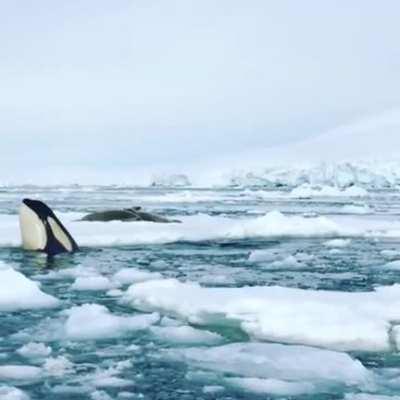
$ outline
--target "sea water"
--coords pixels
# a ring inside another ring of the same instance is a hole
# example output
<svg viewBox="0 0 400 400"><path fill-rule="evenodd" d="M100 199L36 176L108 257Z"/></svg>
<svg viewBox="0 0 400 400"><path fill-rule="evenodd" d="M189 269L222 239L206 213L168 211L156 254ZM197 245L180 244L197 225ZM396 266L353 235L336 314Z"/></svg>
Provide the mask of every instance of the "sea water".
<svg viewBox="0 0 400 400"><path fill-rule="evenodd" d="M400 196L396 190L317 188L274 189L246 188L157 188L68 186L64 187L3 187L0 193L0 399L206 399L398 399L400 395ZM19 246L18 207L23 197L41 199L51 206L82 248L74 255L60 255L50 260L42 254L23 251ZM179 224L157 224L149 222L78 222L89 211L140 206L149 211L183 221Z"/></svg>

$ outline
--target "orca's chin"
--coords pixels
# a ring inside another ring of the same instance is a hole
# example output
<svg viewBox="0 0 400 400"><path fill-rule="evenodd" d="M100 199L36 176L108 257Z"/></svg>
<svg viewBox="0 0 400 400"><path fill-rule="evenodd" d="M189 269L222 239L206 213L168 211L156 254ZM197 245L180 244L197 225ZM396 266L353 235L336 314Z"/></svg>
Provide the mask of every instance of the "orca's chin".
<svg viewBox="0 0 400 400"><path fill-rule="evenodd" d="M46 235L46 231L43 223L35 212L24 203L20 207L19 213L19 217L20 227L22 242L22 247L26 250L43 251L46 245L47 239Z"/></svg>

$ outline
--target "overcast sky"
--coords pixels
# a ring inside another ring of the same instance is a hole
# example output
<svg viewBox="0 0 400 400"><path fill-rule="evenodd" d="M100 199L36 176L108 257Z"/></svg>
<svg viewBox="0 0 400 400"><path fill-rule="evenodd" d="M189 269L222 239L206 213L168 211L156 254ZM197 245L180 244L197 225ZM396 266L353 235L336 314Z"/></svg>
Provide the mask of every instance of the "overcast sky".
<svg viewBox="0 0 400 400"><path fill-rule="evenodd" d="M134 168L139 166L187 163L243 150L249 151L273 144L317 134L400 106L400 2L396 0L290 0L196 0L63 0L0 0L0 113L2 177L21 167L79 166L101 170L113 167Z"/></svg>

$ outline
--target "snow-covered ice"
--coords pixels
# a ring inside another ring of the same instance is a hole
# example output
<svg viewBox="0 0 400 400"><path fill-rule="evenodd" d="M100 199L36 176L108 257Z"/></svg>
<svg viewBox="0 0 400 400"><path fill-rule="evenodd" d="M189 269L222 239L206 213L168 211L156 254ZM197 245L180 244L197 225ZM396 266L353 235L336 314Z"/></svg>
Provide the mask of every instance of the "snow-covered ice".
<svg viewBox="0 0 400 400"><path fill-rule="evenodd" d="M125 296L125 301L137 308L152 311L158 311L187 320L193 323L205 325L227 325L236 322L238 327L253 337L262 340L312 345L341 350L385 351L390 349L390 321L400 320L400 286L396 285L378 288L374 291L349 293L336 291L318 291L271 286L261 287L226 288L206 288L192 282L184 283L174 279L150 281L130 286Z"/></svg>
<svg viewBox="0 0 400 400"><path fill-rule="evenodd" d="M0 269L0 311L14 311L27 309L48 308L59 306L59 300L52 296L41 291L39 283L28 279L26 276L10 267L11 268L6 268Z"/></svg>

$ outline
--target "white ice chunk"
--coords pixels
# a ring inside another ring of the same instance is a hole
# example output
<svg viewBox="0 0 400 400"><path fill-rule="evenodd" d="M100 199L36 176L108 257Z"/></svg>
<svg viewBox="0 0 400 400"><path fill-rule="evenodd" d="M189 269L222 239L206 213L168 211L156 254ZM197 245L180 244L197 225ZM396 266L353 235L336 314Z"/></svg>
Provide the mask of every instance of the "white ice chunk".
<svg viewBox="0 0 400 400"><path fill-rule="evenodd" d="M388 269L396 270L400 270L400 260L396 260L386 263L384 267Z"/></svg>
<svg viewBox="0 0 400 400"><path fill-rule="evenodd" d="M175 326L164 327L154 326L149 329L157 338L164 341L171 342L177 344L201 344L208 345L220 343L223 339L221 336L215 333L194 328L189 326Z"/></svg>
<svg viewBox="0 0 400 400"><path fill-rule="evenodd" d="M47 358L43 366L44 372L45 370L48 375L57 376L62 376L69 372L73 370L73 363L63 356L59 356L55 358Z"/></svg>
<svg viewBox="0 0 400 400"><path fill-rule="evenodd" d="M284 381L296 383L307 383L307 386L299 387L287 385L286 390L302 390L306 392L314 390L313 384L326 384L331 383L362 386L370 383L373 375L357 360L352 359L348 354L334 351L302 346L265 343L248 343L235 343L209 348L200 347L184 349L169 350L166 354L170 357L188 362L198 367L225 374L231 374L243 378L253 378L282 381L278 383L259 381L259 388L267 389L268 385L270 390L284 390ZM251 381L247 381L249 387Z"/></svg>
<svg viewBox="0 0 400 400"><path fill-rule="evenodd" d="M238 387L244 390L260 394L268 394L282 396L295 396L315 392L315 385L309 382L293 382L275 379L247 378L226 378L225 380L230 384Z"/></svg>
<svg viewBox="0 0 400 400"><path fill-rule="evenodd" d="M34 380L38 378L42 375L42 369L38 367L25 365L0 365L0 380L4 381L13 380Z"/></svg>
<svg viewBox="0 0 400 400"><path fill-rule="evenodd" d="M18 353L24 357L29 358L44 358L50 355L52 351L51 347L47 346L43 343L40 343L30 342L18 349L17 352Z"/></svg>
<svg viewBox="0 0 400 400"><path fill-rule="evenodd" d="M141 283L130 286L124 297L125 301L137 308L149 311L159 311L197 324L210 325L228 325L237 324L237 328L241 329L253 337L263 340L299 344L314 345L334 349L347 350L385 351L390 349L390 321L400 320L400 285L381 287L369 292L350 292L309 290L271 286L232 288L206 288L191 282L183 283L174 279L166 279Z"/></svg>
<svg viewBox="0 0 400 400"><path fill-rule="evenodd" d="M59 303L58 299L41 291L39 283L29 279L21 273L11 268L0 269L0 311L15 311L25 309L48 308L57 306Z"/></svg>
<svg viewBox="0 0 400 400"><path fill-rule="evenodd" d="M130 331L145 329L159 320L159 316L157 313L127 317L112 315L106 307L96 304L85 304L81 306L74 307L64 312L67 317L64 328L66 337L70 339L78 340L108 338L119 336Z"/></svg>
<svg viewBox="0 0 400 400"><path fill-rule="evenodd" d="M138 282L143 282L149 280L155 279L159 279L162 277L160 273L144 271L134 268L122 268L118 272L114 274L113 279L116 283L117 282L122 285L135 283Z"/></svg>
<svg viewBox="0 0 400 400"><path fill-rule="evenodd" d="M30 398L26 393L19 389L15 387L10 386L6 386L0 385L0 399L3 400L30 400Z"/></svg>
<svg viewBox="0 0 400 400"><path fill-rule="evenodd" d="M90 291L109 290L119 286L108 278L104 276L89 276L87 277L78 277L75 281L71 286L71 289L79 291Z"/></svg>
<svg viewBox="0 0 400 400"><path fill-rule="evenodd" d="M324 242L324 246L334 248L341 248L346 247L350 245L351 241L350 239L334 239Z"/></svg>

